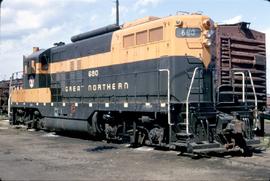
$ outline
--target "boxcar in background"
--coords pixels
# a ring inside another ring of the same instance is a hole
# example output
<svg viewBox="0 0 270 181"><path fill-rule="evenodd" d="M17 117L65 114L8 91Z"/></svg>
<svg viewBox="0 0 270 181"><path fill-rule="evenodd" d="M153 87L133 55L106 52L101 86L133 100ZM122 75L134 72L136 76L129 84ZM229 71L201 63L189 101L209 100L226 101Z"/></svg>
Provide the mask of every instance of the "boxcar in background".
<svg viewBox="0 0 270 181"><path fill-rule="evenodd" d="M0 83L0 116L3 115L7 115L8 113L8 104L10 84L10 80L1 80ZM22 73L15 73L13 76L12 80L12 84L14 89L21 89L22 87L23 82L22 81Z"/></svg>
<svg viewBox="0 0 270 181"><path fill-rule="evenodd" d="M9 81L3 80L4 81L0 81L0 115L5 114L7 114L8 108L8 103L9 87Z"/></svg>
<svg viewBox="0 0 270 181"><path fill-rule="evenodd" d="M255 99L252 87L250 83L249 76L248 74L242 74L236 73L242 70L249 70L251 73L253 78L255 90L257 96L258 108L259 110L263 110L266 106L267 99L266 84L266 51L265 34L249 28L250 23L243 22L235 24L218 25L216 32L216 40L217 56L216 67L219 72L217 74L217 80L218 86L222 87L229 86L233 87L230 89L221 89L221 94L223 93L225 95L232 98L242 100L243 84L243 78L245 79L244 90L246 91L245 98L247 102L255 102Z"/></svg>

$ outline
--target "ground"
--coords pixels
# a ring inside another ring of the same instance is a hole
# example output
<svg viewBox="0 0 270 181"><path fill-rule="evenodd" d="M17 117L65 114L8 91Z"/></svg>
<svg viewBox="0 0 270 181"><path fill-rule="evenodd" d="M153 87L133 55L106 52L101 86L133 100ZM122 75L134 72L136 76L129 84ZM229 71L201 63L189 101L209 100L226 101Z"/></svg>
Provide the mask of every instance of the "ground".
<svg viewBox="0 0 270 181"><path fill-rule="evenodd" d="M100 180L230 180L269 180L270 176L270 151L266 150L261 153L255 153L253 157L217 157L194 159L188 156L180 156L178 152L170 151L160 151L147 147L134 149L130 148L126 145L111 144L74 137L61 136L41 131L37 132L33 132L22 129L9 128L6 122L0 121L0 180Z"/></svg>

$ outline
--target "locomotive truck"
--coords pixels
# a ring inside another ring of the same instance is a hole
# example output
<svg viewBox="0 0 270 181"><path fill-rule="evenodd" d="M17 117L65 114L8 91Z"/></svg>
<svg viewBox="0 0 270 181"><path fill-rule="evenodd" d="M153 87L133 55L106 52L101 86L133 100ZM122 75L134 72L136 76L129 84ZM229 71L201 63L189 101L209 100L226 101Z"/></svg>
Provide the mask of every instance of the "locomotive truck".
<svg viewBox="0 0 270 181"><path fill-rule="evenodd" d="M253 132L258 126L258 106L254 84L253 73L248 69L231 68L227 70L230 75L240 77L239 81L242 86L235 87L234 83L222 84L218 83L216 64L216 28L214 22L207 16L196 13L191 14L180 14L163 18L147 17L132 22L126 23L121 26L111 25L71 37L72 43L68 44L60 43L53 47L46 49L34 48L32 54L23 58L23 87L14 86L11 96L11 104L10 123L14 125L19 124L24 124L31 128L59 131L75 131L86 132L93 136L110 141L126 142L136 145L146 145L164 147L178 150L185 152L198 153L212 151L223 151L239 149L247 151L249 146L260 143ZM246 99L248 86L248 97L254 97L253 101ZM233 94L237 90L237 94Z"/></svg>

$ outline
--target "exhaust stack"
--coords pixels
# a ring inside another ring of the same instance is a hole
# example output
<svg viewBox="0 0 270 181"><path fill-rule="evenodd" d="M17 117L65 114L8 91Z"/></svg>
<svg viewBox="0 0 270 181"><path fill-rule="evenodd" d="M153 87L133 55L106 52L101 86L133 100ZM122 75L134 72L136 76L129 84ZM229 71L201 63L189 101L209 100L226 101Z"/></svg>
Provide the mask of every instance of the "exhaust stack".
<svg viewBox="0 0 270 181"><path fill-rule="evenodd" d="M33 53L38 52L40 50L39 47L33 47Z"/></svg>
<svg viewBox="0 0 270 181"><path fill-rule="evenodd" d="M116 25L119 26L119 0L116 0Z"/></svg>

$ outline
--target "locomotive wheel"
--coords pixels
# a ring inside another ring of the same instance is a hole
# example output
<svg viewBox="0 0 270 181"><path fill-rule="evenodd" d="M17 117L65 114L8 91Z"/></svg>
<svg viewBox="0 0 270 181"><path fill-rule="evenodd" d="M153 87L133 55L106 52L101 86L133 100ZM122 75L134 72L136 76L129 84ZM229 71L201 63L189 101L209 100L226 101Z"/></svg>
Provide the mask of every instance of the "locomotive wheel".
<svg viewBox="0 0 270 181"><path fill-rule="evenodd" d="M130 141L130 137L126 131L125 128L125 126L121 125L119 125L117 129L116 136L119 142L122 143L129 143Z"/></svg>
<svg viewBox="0 0 270 181"><path fill-rule="evenodd" d="M154 127L149 131L148 132L148 138L150 142L150 144L161 145L163 140L164 140L164 129L162 127L156 126Z"/></svg>
<svg viewBox="0 0 270 181"><path fill-rule="evenodd" d="M32 126L32 129L38 130L37 131L41 129L41 127L39 119L36 117L34 117L32 123L31 128Z"/></svg>
<svg viewBox="0 0 270 181"><path fill-rule="evenodd" d="M99 138L97 137L103 138L104 136L104 125L103 127L102 122L100 114L97 112L95 112L92 117L91 120L88 121L88 131L90 135Z"/></svg>

